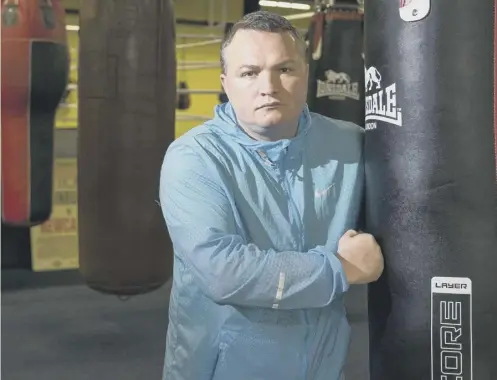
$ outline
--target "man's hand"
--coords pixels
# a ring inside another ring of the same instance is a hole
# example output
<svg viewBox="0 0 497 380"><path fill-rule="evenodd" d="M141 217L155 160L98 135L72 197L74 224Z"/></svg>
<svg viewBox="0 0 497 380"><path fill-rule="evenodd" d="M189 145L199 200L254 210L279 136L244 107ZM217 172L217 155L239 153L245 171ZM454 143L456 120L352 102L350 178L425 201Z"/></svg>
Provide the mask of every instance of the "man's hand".
<svg viewBox="0 0 497 380"><path fill-rule="evenodd" d="M372 235L365 233L360 233L353 230L348 230L341 238L338 245L338 256L342 263L347 279L350 284L365 284L376 281L382 273L384 268L384 259L380 248L375 239Z"/></svg>

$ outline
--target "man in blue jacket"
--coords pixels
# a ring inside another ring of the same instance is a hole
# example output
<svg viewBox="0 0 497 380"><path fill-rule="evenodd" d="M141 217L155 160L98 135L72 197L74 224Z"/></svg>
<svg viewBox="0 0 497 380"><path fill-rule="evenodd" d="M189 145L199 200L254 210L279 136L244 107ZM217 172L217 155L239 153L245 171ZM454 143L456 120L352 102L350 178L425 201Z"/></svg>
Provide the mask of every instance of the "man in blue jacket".
<svg viewBox="0 0 497 380"><path fill-rule="evenodd" d="M214 118L177 139L167 150L161 173L160 198L164 216L174 247L174 274L170 303L169 322L163 380L337 380L341 379L349 342L349 327L344 308L344 296L350 284L362 284L377 280L384 268L381 251L372 235L356 232L363 185L363 129L351 123L335 120L309 112L306 102L308 68L305 56L306 44L286 19L268 12L256 12L246 16L233 27L222 46L222 83L230 102L216 106Z"/></svg>

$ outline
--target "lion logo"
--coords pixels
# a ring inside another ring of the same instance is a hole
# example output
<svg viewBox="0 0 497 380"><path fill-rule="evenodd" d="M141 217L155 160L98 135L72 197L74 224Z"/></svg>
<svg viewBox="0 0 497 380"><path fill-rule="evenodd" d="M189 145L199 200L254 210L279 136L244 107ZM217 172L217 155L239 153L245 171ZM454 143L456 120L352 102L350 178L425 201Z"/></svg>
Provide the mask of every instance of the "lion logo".
<svg viewBox="0 0 497 380"><path fill-rule="evenodd" d="M376 85L376 89L380 89L381 87L381 75L377 69L373 66L372 66L365 70L366 91L370 91L373 87L373 85Z"/></svg>
<svg viewBox="0 0 497 380"><path fill-rule="evenodd" d="M351 80L349 75L343 72L336 72L332 70L327 70L325 73L326 79L328 82L333 83L349 83L352 81Z"/></svg>

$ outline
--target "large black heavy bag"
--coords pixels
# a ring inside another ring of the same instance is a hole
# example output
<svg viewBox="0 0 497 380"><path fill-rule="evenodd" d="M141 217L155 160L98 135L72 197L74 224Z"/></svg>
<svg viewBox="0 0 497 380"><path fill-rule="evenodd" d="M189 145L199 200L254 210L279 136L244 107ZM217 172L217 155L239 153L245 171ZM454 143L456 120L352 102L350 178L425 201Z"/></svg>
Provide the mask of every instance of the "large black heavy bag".
<svg viewBox="0 0 497 380"><path fill-rule="evenodd" d="M398 0L367 0L365 5L366 91L366 135L365 139L367 230L376 236L383 250L386 265L384 275L369 287L370 348L371 380L494 380L497 375L497 302L495 280L497 272L497 196L495 154L495 39L494 0L480 0L469 3L465 0L403 1L400 8Z"/></svg>
<svg viewBox="0 0 497 380"><path fill-rule="evenodd" d="M364 121L364 64L362 56L363 52L363 14L356 1L349 1L343 0L331 6L321 6L312 18L307 36L308 46L309 78L307 102L311 111L330 117L353 122L363 127Z"/></svg>
<svg viewBox="0 0 497 380"><path fill-rule="evenodd" d="M89 286L98 291L119 295L130 295L144 293L160 287L171 275L172 255L170 242L157 201L160 169L165 151L174 138L176 91L175 28L173 10L170 0L86 0L81 3L80 19L78 196L80 269Z"/></svg>

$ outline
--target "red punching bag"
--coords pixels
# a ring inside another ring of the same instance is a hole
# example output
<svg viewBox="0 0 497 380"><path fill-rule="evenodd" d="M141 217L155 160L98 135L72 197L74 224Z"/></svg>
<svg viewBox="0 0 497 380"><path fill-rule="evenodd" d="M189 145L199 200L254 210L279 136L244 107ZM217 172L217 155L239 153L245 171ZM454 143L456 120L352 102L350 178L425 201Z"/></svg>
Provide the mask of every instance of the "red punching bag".
<svg viewBox="0 0 497 380"><path fill-rule="evenodd" d="M2 220L5 224L17 226L33 226L45 221L50 217L52 206L53 151L54 139L54 122L56 110L67 85L69 66L69 59L64 18L65 13L59 0L3 0L1 7L2 26L1 31L1 91L2 175Z"/></svg>

